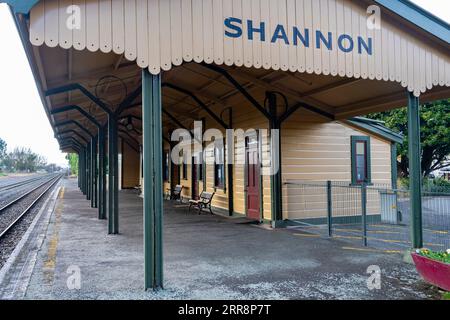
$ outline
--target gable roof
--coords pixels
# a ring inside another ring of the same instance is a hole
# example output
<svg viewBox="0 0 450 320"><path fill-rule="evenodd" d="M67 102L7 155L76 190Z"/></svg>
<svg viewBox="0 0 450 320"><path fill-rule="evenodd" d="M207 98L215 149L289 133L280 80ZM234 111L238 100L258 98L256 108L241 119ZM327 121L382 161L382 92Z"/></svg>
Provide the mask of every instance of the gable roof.
<svg viewBox="0 0 450 320"><path fill-rule="evenodd" d="M403 143L404 136L388 128L384 124L384 122L366 118L362 117L355 117L346 121L354 126L365 130L371 133L375 134L384 138L388 140L399 144Z"/></svg>
<svg viewBox="0 0 450 320"><path fill-rule="evenodd" d="M450 25L446 22L417 5L408 0L374 0L375 2L410 22L448 44L450 44Z"/></svg>

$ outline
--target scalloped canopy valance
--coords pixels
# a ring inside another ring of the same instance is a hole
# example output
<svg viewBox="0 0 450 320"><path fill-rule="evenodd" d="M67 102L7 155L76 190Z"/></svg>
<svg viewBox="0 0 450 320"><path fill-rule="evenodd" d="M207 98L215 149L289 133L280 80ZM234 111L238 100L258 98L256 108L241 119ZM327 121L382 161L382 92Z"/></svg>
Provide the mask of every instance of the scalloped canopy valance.
<svg viewBox="0 0 450 320"><path fill-rule="evenodd" d="M372 79L397 82L417 96L436 86L450 86L450 58L448 52L419 39L412 32L381 15L381 28L368 28L368 9L355 1L340 0L149 0L44 0L34 6L30 13L30 40L32 44L92 51L115 52L155 74L186 62L192 61L278 70L355 78Z"/></svg>

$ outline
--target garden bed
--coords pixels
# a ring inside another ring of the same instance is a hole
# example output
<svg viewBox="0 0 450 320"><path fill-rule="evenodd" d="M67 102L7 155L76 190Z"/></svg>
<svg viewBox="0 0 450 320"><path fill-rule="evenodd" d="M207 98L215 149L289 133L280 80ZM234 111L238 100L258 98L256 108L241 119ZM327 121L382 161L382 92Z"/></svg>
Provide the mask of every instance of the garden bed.
<svg viewBox="0 0 450 320"><path fill-rule="evenodd" d="M422 249L412 253L412 257L415 264L417 270L424 280L433 285L442 289L446 291L450 291L450 254L448 249L447 252L434 252L426 249Z"/></svg>

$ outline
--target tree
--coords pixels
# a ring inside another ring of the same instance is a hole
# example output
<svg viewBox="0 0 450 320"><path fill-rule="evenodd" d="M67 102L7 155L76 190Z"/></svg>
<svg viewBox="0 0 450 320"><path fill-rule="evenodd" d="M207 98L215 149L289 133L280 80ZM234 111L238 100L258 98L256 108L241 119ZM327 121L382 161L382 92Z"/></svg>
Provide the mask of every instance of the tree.
<svg viewBox="0 0 450 320"><path fill-rule="evenodd" d="M57 165L53 163L49 164L46 164L44 168L46 172L51 173L57 172L61 170L62 168Z"/></svg>
<svg viewBox="0 0 450 320"><path fill-rule="evenodd" d="M66 159L68 160L70 168L71 174L72 175L78 175L78 155L72 153L66 155Z"/></svg>
<svg viewBox="0 0 450 320"><path fill-rule="evenodd" d="M46 164L46 159L38 154L33 153L30 149L24 148L15 148L14 150L6 155L3 161L3 165L10 171L33 172L38 171L36 170L45 168Z"/></svg>
<svg viewBox="0 0 450 320"><path fill-rule="evenodd" d="M4 140L0 138L0 165L2 161L5 158L7 149L7 145L5 141Z"/></svg>
<svg viewBox="0 0 450 320"><path fill-rule="evenodd" d="M422 148L421 161L422 174L425 177L429 176L433 171L441 169L447 166L450 158L450 99L431 103L427 103L422 106L420 114L421 134L421 144ZM408 166L409 168L408 149L408 117L406 108L403 108L390 111L374 114L367 116L370 118L384 121L387 127L395 131L402 133L405 137L403 144L398 147L398 155L400 159L398 166L401 176L405 177L409 177Z"/></svg>

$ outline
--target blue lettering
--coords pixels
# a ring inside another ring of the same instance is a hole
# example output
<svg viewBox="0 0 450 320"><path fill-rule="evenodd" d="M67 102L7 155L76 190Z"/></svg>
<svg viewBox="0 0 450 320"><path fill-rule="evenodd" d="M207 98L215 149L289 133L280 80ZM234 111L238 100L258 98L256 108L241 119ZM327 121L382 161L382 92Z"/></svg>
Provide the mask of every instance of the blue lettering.
<svg viewBox="0 0 450 320"><path fill-rule="evenodd" d="M232 38L238 38L242 36L242 20L237 18L230 17L230 18L225 19L225 25L227 28L233 30L231 31L227 30L225 31L225 35Z"/></svg>
<svg viewBox="0 0 450 320"><path fill-rule="evenodd" d="M248 38L249 40L253 40L253 37L254 33L259 33L260 35L260 41L265 41L265 23L263 22L260 23L260 25L259 29L253 27L253 22L252 20L248 20L247 22L248 30Z"/></svg>
<svg viewBox="0 0 450 320"><path fill-rule="evenodd" d="M358 50L359 54L362 54L362 50L364 46L364 48L368 54L368 55L372 55L373 51L373 45L372 38L368 38L368 42L367 44L364 40L360 35L358 38Z"/></svg>
<svg viewBox="0 0 450 320"><path fill-rule="evenodd" d="M373 55L373 38L365 38L361 36L355 37L348 34L334 34L331 32L323 32L319 30L311 30L307 28L301 29L296 26L292 26L292 37L288 36L285 26L278 24L275 28L271 38L271 43L276 43L281 39L285 45L302 46L306 48L310 48L314 41L317 49L325 48L332 51L335 46L334 42L337 36L337 49L345 53L349 53L356 50L356 45L359 54L364 54ZM252 20L243 21L241 18L229 17L224 20L225 32L225 37L236 38L241 38L246 32L247 40L252 41L259 38L259 41L265 42L269 33L265 31L272 32L267 30L266 22L263 21L256 23ZM247 23L247 30L245 30L243 23ZM315 42L313 38L315 31Z"/></svg>
<svg viewBox="0 0 450 320"><path fill-rule="evenodd" d="M328 50L332 50L332 33L330 32L328 32L328 38L326 38L322 32L318 30L316 32L316 48L319 49L321 48L321 43L322 43L326 46Z"/></svg>
<svg viewBox="0 0 450 320"><path fill-rule="evenodd" d="M309 29L305 29L304 31L304 35L301 34L300 30L296 27L294 27L293 30L293 43L296 47L298 44L298 43L299 38L305 48L309 48Z"/></svg>
<svg viewBox="0 0 450 320"><path fill-rule="evenodd" d="M338 45L339 49L345 53L348 53L352 51L354 47L354 42L351 36L346 34L342 34L344 35L339 36L338 41ZM347 47L345 47L345 40L348 40L349 44L349 46Z"/></svg>
<svg viewBox="0 0 450 320"><path fill-rule="evenodd" d="M278 39L280 39L284 40L285 44L288 45L289 45L289 41L285 30L283 26L278 24L275 30L271 41L272 43L276 43Z"/></svg>

